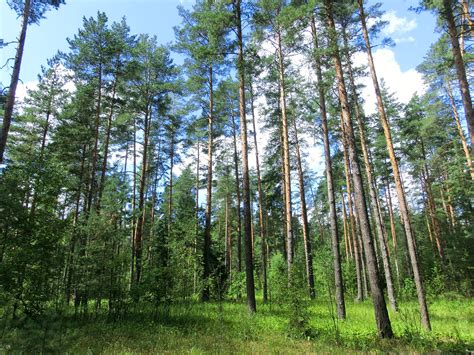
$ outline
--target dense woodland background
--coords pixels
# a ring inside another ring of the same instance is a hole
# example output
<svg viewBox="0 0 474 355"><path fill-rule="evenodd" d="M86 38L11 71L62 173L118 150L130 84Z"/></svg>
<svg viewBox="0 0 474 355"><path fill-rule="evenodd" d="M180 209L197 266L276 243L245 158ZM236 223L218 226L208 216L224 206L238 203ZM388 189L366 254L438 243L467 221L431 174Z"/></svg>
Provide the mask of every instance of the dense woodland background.
<svg viewBox="0 0 474 355"><path fill-rule="evenodd" d="M402 105L377 77L371 51L374 46L390 45L390 39L377 37L383 25L379 6L365 6L364 1L266 0L197 0L191 11L179 7L182 23L175 28L176 40L171 46L159 45L155 36L132 34L125 21L110 23L105 13L87 19L69 42L69 50L51 58L38 76L38 88L29 91L23 103L14 100L28 23L38 23L47 11L63 4L61 0L8 0L23 21L10 85L1 92L3 128L0 140L0 304L2 349L36 349L53 352L57 345L48 334L75 327L85 323L124 324L135 317L161 322L179 319L204 327L193 312L212 314L216 303L218 319L239 314L239 325L249 336L261 333L248 325L282 312L287 336L311 340L326 333L318 329L318 307L330 315L327 332L341 347L350 347L346 340L358 336L353 326L350 310L363 305L368 312L363 325L374 338L399 338L405 343L419 333L435 342L413 346L466 348L473 344L474 334L458 325L445 336L429 336L432 322L448 327L450 323L438 313L430 319L430 312L446 299L447 312L462 312L472 327L473 308L474 244L472 183L474 174L471 158L474 124L471 95L474 29L470 0L423 0L415 11L432 11L438 18L439 38L416 69L424 75L427 91ZM363 76L371 76L377 100L377 114L364 114L360 83ZM324 170L315 176L309 172L305 151L316 144L324 154ZM367 54L369 67L357 67L352 60L358 51ZM184 63L178 66L171 58L172 51L184 57ZM240 314L244 301L253 317ZM359 342L353 349L365 349Z"/></svg>

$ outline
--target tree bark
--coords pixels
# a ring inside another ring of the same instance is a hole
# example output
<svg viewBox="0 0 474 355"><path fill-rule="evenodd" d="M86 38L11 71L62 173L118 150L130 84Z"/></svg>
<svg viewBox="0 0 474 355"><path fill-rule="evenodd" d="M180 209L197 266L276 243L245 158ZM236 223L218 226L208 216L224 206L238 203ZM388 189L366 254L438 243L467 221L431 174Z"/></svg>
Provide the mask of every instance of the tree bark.
<svg viewBox="0 0 474 355"><path fill-rule="evenodd" d="M205 218L204 243L203 256L203 279L204 285L201 296L201 301L208 301L210 298L209 279L211 271L210 269L211 255L211 224L212 202L212 180L213 166L212 168L213 160L213 117L214 112L213 75L213 68L211 64L209 67L209 76L208 80L209 86L209 103L208 126L208 157L207 190Z"/></svg>
<svg viewBox="0 0 474 355"><path fill-rule="evenodd" d="M352 163L352 173L354 184L354 189L355 199L364 247L368 270L376 322L380 338L392 338L393 334L384 297L379 278L379 272L377 268L375 253L365 199L362 179L356 147L355 140L350 113L348 99L341 62L337 45L337 41L331 3L330 0L324 0L325 4L328 28L330 32L330 41L333 48L332 53L335 67L339 97L341 102L341 108L344 121L344 127L343 131L348 144L349 152Z"/></svg>
<svg viewBox="0 0 474 355"><path fill-rule="evenodd" d="M22 25L20 33L19 40L14 63L9 90L5 107L1 134L0 137L0 163L3 163L5 149L9 131L11 124L15 99L16 91L18 83L24 48L31 6L31 0L25 0L22 18Z"/></svg>
<svg viewBox="0 0 474 355"><path fill-rule="evenodd" d="M474 113L472 105L472 101L464 63L458 39L456 24L453 12L453 0L443 0L443 5L442 14L446 21L452 49L456 71L459 83L462 100L466 117L467 126L469 131L471 142L471 148L474 141Z"/></svg>
<svg viewBox="0 0 474 355"><path fill-rule="evenodd" d="M369 155L365 133L366 128L362 118L359 106L359 97L357 91L353 73L351 59L349 53L349 42L345 27L342 32L344 41L347 66L349 81L354 101L354 111L359 131L359 137L365 165L366 176L369 189L370 202L372 206L376 229L380 253L381 254L388 296L390 305L393 311L397 311L397 305L393 283L388 250L385 239L385 226L380 211L378 193L376 187L376 183L372 173L372 166Z"/></svg>
<svg viewBox="0 0 474 355"><path fill-rule="evenodd" d="M291 182L291 171L289 149L289 136L286 100L285 71L281 35L281 30L277 29L278 57L279 83L282 132L283 144L283 156L284 178L285 183L284 187L285 203L286 239L288 273L289 280L291 278L293 259L294 252L293 247L292 211Z"/></svg>
<svg viewBox="0 0 474 355"><path fill-rule="evenodd" d="M311 299L315 299L315 289L313 268L312 245L310 237L309 229L309 225L304 184L304 178L301 157L300 147L297 128L296 123L296 119L294 119L293 122L294 127L296 155L297 161L298 174L298 178L300 193L301 210L302 214L303 236L304 248L305 254L306 272L309 295Z"/></svg>
<svg viewBox="0 0 474 355"><path fill-rule="evenodd" d="M242 237L241 224L242 226L241 217L241 202L240 179L239 168L238 163L237 140L236 136L237 132L235 121L235 119L232 115L233 140L234 148L234 169L235 179L236 201L237 233L237 271L240 272L242 271Z"/></svg>
<svg viewBox="0 0 474 355"><path fill-rule="evenodd" d="M243 186L244 218L245 244L246 278L247 302L248 308L251 313L256 312L255 288L254 283L254 273L253 258L251 208L250 189L249 170L248 159L246 110L245 99L245 72L243 52L243 39L241 15L241 0L235 0L235 10L237 29L237 45L238 49L237 68L239 80L239 102L240 122L241 134L242 156Z"/></svg>
<svg viewBox="0 0 474 355"><path fill-rule="evenodd" d="M249 85L250 99L254 141L256 162L257 178L258 197L259 209L259 221L261 242L262 258L263 294L263 302L267 304L268 298L268 292L267 269L267 243L266 239L267 233L264 218L264 205L263 198L264 198L262 185L261 180L260 167L258 145L257 139L256 124L254 105L253 83L250 80Z"/></svg>
<svg viewBox="0 0 474 355"><path fill-rule="evenodd" d="M316 55L314 59L315 63L318 87L320 112L321 116L321 124L323 135L324 152L325 156L326 174L330 220L331 242L333 257L333 261L336 295L336 306L339 319L345 319L346 315L344 295L344 290L341 265L341 259L339 249L338 230L336 210L332 165L328 126L327 123L327 116L325 96L325 92L322 75L322 70L321 57L319 53L318 36L316 29L314 16L312 16L311 23L313 42Z"/></svg>
<svg viewBox="0 0 474 355"><path fill-rule="evenodd" d="M446 81L447 86L446 91L450 100L451 106L453 113L455 119L456 125L463 149L464 154L466 159L468 169L470 173L472 181L474 178L474 170L472 165L472 161L469 149L461 124L455 100L453 95L451 86L449 80Z"/></svg>
<svg viewBox="0 0 474 355"><path fill-rule="evenodd" d="M393 145L388 119L386 115L384 106L373 59L371 49L363 6L362 0L358 0L360 14L360 18L366 47L371 75L376 95L378 108L381 122L383 128L394 177L399 203L400 210L403 220L404 227L406 232L408 248L416 286L421 317L423 327L427 330L431 330L431 328L427 306L423 288L421 275L418 264L414 241L415 237L411 225L409 216L408 207L402 183Z"/></svg>

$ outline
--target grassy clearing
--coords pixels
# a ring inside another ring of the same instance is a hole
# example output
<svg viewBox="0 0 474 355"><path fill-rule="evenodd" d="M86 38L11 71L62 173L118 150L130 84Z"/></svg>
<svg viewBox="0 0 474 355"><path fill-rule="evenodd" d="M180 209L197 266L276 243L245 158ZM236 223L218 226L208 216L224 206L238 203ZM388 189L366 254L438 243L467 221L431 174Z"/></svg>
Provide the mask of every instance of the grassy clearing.
<svg viewBox="0 0 474 355"><path fill-rule="evenodd" d="M474 349L474 300L437 300L430 304L433 331L428 333L421 330L415 302L402 303L398 313L390 313L396 340L379 340L376 333L372 305L368 302L358 304L347 303L347 321L335 321L329 306L320 300L308 305L309 325L312 334L311 338L296 338L288 335L288 320L292 313L287 307L272 305L259 305L258 313L253 316L248 315L245 304L227 302L219 304L181 303L162 309L157 313L143 308L132 313L126 318L116 322L109 322L104 315L92 316L87 320L75 320L72 316L46 320L41 324L25 320L15 328L4 328L0 342L0 351L91 353L189 353L193 354L210 353L302 353L322 352L341 353L363 351L448 351L463 352Z"/></svg>

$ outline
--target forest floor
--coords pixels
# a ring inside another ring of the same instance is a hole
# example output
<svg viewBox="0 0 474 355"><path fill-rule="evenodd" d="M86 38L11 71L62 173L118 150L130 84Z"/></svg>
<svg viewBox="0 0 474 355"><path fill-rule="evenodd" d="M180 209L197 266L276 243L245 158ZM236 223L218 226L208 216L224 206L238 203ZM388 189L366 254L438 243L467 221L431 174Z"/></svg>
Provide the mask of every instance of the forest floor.
<svg viewBox="0 0 474 355"><path fill-rule="evenodd" d="M393 329L396 337L390 340L379 340L376 333L373 309L370 302L357 303L347 302L347 321L335 321L330 305L320 300L298 308L296 312L285 306L258 304L258 313L252 316L248 314L245 303L229 302L203 304L195 302L181 303L160 309L158 313L144 308L115 322L108 321L104 315L90 314L88 320L78 320L72 317L51 318L43 322L27 322L14 328L2 326L0 330L0 353L8 352L99 353L117 354L150 353L253 353L312 353L317 352L342 353L366 351L427 352L433 351L466 353L474 350L474 300L464 299L447 300L440 299L429 302L429 307L433 331L429 333L421 330L416 302L401 302L399 312L390 314ZM301 334L296 326L289 326L290 319L300 325Z"/></svg>

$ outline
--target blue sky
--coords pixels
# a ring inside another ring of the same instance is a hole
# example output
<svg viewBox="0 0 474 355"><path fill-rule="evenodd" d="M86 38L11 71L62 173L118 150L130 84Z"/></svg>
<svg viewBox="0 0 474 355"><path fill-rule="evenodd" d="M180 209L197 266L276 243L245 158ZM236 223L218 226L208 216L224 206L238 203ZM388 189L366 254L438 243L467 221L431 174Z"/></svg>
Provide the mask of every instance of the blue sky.
<svg viewBox="0 0 474 355"><path fill-rule="evenodd" d="M25 82L35 81L42 65L59 50L66 51L67 45L66 38L74 35L82 24L82 18L93 16L99 11L104 11L111 22L120 20L122 16L126 17L132 33L143 33L156 34L160 42L166 43L174 40L173 26L181 23L176 6L182 4L189 7L193 0L67 0L67 4L63 6L58 10L47 13L47 18L42 20L40 25L32 25L28 30L25 50L21 73L21 79ZM427 13L417 14L407 9L411 6L416 5L418 1L408 0L391 0L382 2L383 8L391 16L390 35L401 40L392 50L402 71L409 70L419 64L431 43L437 38L438 34L434 34L435 20L431 14ZM7 41L11 41L15 39L19 31L20 21L4 0L0 4L0 18L1 30L0 37ZM3 64L7 58L14 56L15 45L11 45L7 48L0 50L0 57ZM9 72L3 69L0 74L0 83L8 86L9 78Z"/></svg>

